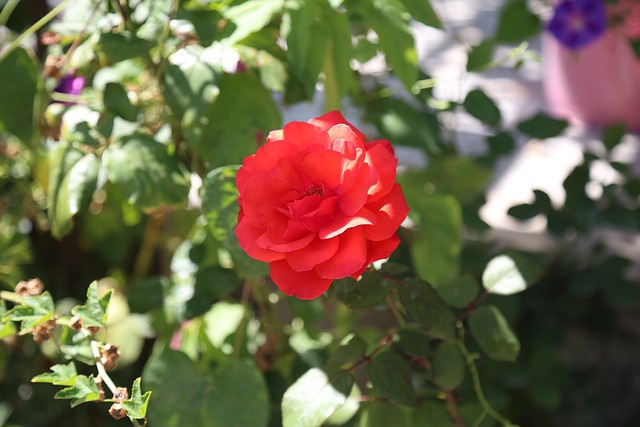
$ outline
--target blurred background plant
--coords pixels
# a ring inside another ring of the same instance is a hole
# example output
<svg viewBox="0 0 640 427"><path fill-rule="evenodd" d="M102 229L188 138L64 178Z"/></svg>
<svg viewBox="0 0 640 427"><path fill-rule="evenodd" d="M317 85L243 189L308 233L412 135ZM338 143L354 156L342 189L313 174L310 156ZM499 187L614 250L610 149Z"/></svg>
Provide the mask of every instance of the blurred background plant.
<svg viewBox="0 0 640 427"><path fill-rule="evenodd" d="M431 28L465 49L465 76L497 71L514 77L539 58L534 46L552 10L542 2L498 1L494 32L469 46L447 19L445 2L415 0L0 0L0 278L3 346L0 346L0 425L117 425L102 403L86 403L73 408L45 381L71 388L72 405L100 399L89 379L102 373L102 352L116 344L121 355L109 378L130 391L122 401L134 420L147 416L150 426L635 426L640 415L635 398L639 393L638 232L640 181L633 160L638 143L622 123L608 123L581 140L581 157L563 179L560 199L536 187L508 211L515 225L507 233L480 213L487 195L519 153L552 144L568 123L540 111L517 122L480 87L465 87L460 98L435 93L443 82L419 65L416 29ZM356 282L350 279L335 283L321 299L301 301L283 296L268 280L266 267L241 251L232 232L237 218L235 170L271 130L282 127L284 115L306 120L321 110L342 109L367 135L391 140L402 158L399 178L412 212L400 234L403 242L391 259ZM19 281L39 277L45 294L20 296ZM480 149L470 152L461 140L469 122L479 131ZM83 314L84 326L74 328L71 315Z"/></svg>

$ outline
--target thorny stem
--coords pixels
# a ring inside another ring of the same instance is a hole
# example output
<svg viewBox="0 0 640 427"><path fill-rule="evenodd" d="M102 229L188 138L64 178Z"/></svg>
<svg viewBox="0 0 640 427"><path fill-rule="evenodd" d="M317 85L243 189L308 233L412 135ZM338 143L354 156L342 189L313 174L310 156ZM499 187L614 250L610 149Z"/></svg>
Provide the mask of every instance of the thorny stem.
<svg viewBox="0 0 640 427"><path fill-rule="evenodd" d="M443 390L447 407L451 416L451 419L454 425L458 427L466 427L466 425L460 416L458 409L457 403L452 391L450 390Z"/></svg>
<svg viewBox="0 0 640 427"><path fill-rule="evenodd" d="M127 23L128 18L127 14L120 0L114 0L113 2L116 6L122 18L122 28L123 30L126 25L126 21Z"/></svg>
<svg viewBox="0 0 640 427"><path fill-rule="evenodd" d="M49 22L54 18L72 2L72 0L65 0L58 5L19 36L3 51L0 54L0 62L4 60L11 52L21 44L23 40L33 34Z"/></svg>
<svg viewBox="0 0 640 427"><path fill-rule="evenodd" d="M91 333L85 328L81 328L81 332L86 339L89 340L97 370L99 375L102 380L108 387L111 392L115 397L117 387L108 374L104 366L100 360L101 354L98 342L92 339Z"/></svg>
<svg viewBox="0 0 640 427"><path fill-rule="evenodd" d="M395 300L392 294L387 295L387 302L392 313L398 324L401 328L405 326L405 321L398 308Z"/></svg>
<svg viewBox="0 0 640 427"><path fill-rule="evenodd" d="M477 398L484 410L483 418L485 414L489 415L505 427L519 427L512 423L493 408L486 398L482 389L480 378L475 362L476 356L469 352L464 342L464 330L460 325L459 330L460 337L456 340L456 344L462 354L463 354L471 375L474 389ZM477 421L474 425L478 425Z"/></svg>
<svg viewBox="0 0 640 427"><path fill-rule="evenodd" d="M481 301L485 299L490 293L490 291L489 290L485 290L482 294L477 297L466 309L463 313L459 315L457 319L457 323L464 321L477 307Z"/></svg>

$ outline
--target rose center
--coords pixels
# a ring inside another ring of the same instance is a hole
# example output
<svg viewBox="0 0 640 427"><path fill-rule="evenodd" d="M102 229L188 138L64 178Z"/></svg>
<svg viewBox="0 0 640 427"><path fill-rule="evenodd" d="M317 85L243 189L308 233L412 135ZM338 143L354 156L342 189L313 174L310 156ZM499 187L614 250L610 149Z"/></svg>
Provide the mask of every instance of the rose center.
<svg viewBox="0 0 640 427"><path fill-rule="evenodd" d="M315 195L323 199L324 195L323 189L319 186L317 185L313 185L311 186L305 190L304 194L305 198L306 196Z"/></svg>

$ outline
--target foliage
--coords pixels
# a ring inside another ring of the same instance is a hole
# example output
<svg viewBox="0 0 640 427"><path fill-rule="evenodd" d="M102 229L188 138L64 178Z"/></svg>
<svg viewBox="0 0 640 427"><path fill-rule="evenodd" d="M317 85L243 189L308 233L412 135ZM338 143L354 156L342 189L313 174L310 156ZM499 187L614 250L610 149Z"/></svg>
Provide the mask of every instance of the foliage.
<svg viewBox="0 0 640 427"><path fill-rule="evenodd" d="M0 425L117 425L111 418L128 418L134 425L169 426L492 426L629 425L638 415L635 403L625 399L639 366L620 354L636 354L638 339L634 330L640 298L633 279L633 255L623 252L606 237L637 234L640 180L614 153L627 135L624 126L614 125L602 132L602 145L589 150L565 179L566 200L559 205L540 189L508 212L518 221L544 216L552 245L540 253L500 242L478 215L497 165L508 160L522 141L558 137L569 124L540 112L511 126L498 104L480 88L472 88L460 99L436 99L431 89L439 83L420 70L411 26L426 25L444 32L436 2L404 0L66 0L31 23L26 12L32 3L7 0L0 14L0 23L8 27L0 59L0 217L0 373ZM354 104L371 127L371 139L384 138L413 155L428 157L428 164L404 169L398 178L411 211L399 233L402 243L386 262L373 265L358 279L338 279L322 297L305 302L284 295L270 282L267 265L251 258L239 247L234 231L238 217L236 173L245 156L254 153L271 130L282 128L283 110L322 97L326 111ZM541 30L541 20L523 0L506 1L493 36L468 49L467 72L478 72L500 67L510 74L535 56L525 42ZM487 130L486 151L478 156L463 156L444 123L450 114L466 114ZM611 183L594 182L591 169L604 163L618 172ZM374 57L383 58L389 71L383 75L365 74L361 65ZM78 95L58 85L68 76L82 76L87 82ZM33 49L21 42L39 29L47 29ZM496 58L496 50L507 43L511 49L506 58Z"/></svg>

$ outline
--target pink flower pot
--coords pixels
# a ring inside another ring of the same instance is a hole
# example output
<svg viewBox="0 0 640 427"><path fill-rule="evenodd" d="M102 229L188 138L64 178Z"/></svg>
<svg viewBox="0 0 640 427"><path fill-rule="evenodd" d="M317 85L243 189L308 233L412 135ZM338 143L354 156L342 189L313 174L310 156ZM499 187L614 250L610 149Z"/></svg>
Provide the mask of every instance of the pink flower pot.
<svg viewBox="0 0 640 427"><path fill-rule="evenodd" d="M544 93L549 110L555 116L579 123L604 126L623 121L629 129L640 130L640 62L631 49L628 39L637 37L640 33L640 17L639 8L633 7L624 26L609 29L604 35L585 47L577 51L573 51L563 46L548 32L544 32L542 53L544 66L543 81Z"/></svg>

